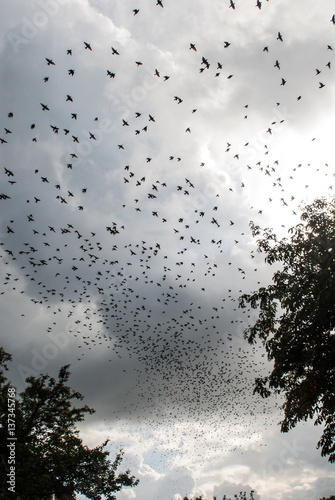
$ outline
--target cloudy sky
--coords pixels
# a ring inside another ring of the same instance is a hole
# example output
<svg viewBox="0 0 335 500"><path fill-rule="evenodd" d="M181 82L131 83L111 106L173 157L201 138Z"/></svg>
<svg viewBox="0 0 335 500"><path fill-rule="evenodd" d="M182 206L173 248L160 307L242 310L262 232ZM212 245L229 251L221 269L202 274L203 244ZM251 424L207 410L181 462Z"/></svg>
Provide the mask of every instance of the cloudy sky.
<svg viewBox="0 0 335 500"><path fill-rule="evenodd" d="M242 332L256 317L251 311L238 309L238 296L269 284L274 270L265 264L250 233L250 220L285 237L290 226L299 222L299 203L331 194L334 172L332 141L334 134L334 2L263 0L257 8L255 0L236 0L233 9L228 0L163 0L163 8L153 0L16 0L2 3L0 58L1 66L0 154L1 210L1 307L3 347L14 356L9 378L22 390L27 376L45 372L55 376L62 365L71 363L71 385L85 395L85 402L97 410L82 426L82 437L90 447L101 443L108 435L112 454L124 448L126 465L140 480L139 487L119 493L120 500L170 500L185 495L223 496L254 489L257 500L316 500L335 492L333 469L315 448L322 431L308 421L287 435L280 434L281 398L262 400L252 394L254 378L271 370L261 345L248 346Z"/></svg>

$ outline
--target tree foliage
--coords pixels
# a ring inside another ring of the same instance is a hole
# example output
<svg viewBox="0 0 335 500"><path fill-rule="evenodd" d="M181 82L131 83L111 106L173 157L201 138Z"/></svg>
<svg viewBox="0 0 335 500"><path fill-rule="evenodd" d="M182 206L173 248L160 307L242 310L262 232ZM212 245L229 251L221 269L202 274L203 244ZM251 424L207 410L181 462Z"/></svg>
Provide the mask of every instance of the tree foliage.
<svg viewBox="0 0 335 500"><path fill-rule="evenodd" d="M239 494L235 494L233 498L229 497L229 498L225 495L224 495L222 500L254 500L254 495L253 497L254 491L252 490L249 495L248 497L246 492L239 492ZM201 495L200 497L196 497L194 500L205 500ZM185 500L192 500L186 496L182 499ZM218 497L213 497L213 500L220 500L216 498ZM323 499L326 500L328 499Z"/></svg>
<svg viewBox="0 0 335 500"><path fill-rule="evenodd" d="M86 405L77 407L72 404L72 400L82 400L83 396L78 392L72 390L67 384L70 374L68 364L60 369L57 380L47 375L36 377L27 377L27 388L16 397L15 420L16 431L15 495L10 495L10 498L29 500L44 500L54 493L60 498L73 498L75 492L85 494L89 499L99 500L103 498L115 500L115 492L119 491L125 486L135 486L138 482L129 470L118 474L116 472L123 459L123 452L118 453L112 463L108 458L109 452L105 449L109 440L92 449L84 445L76 428L77 423L84 420L85 415L94 413L94 410ZM0 434L0 462L1 477L5 478L8 472L7 425L8 410L7 406L9 385L2 369L0 373L0 417L1 421ZM0 347L0 364L6 369L5 363L12 357ZM9 498L6 478L1 485L0 499Z"/></svg>
<svg viewBox="0 0 335 500"><path fill-rule="evenodd" d="M243 332L250 343L254 343L259 337L265 346L269 360L273 360L274 368L269 376L256 379L254 391L267 398L272 391L285 394L284 418L281 424L281 432L287 432L300 421L315 418L315 425L323 424L324 430L317 446L330 462L335 462L335 258L335 199L329 200L322 198L302 208L301 223L289 229L289 238L278 240L271 229L262 230L251 222L252 236L261 237L257 242L259 251L266 253L265 260L268 264L280 263L282 268L274 273L271 284L252 293L242 295L239 300L240 307L258 308L259 314L257 321Z"/></svg>

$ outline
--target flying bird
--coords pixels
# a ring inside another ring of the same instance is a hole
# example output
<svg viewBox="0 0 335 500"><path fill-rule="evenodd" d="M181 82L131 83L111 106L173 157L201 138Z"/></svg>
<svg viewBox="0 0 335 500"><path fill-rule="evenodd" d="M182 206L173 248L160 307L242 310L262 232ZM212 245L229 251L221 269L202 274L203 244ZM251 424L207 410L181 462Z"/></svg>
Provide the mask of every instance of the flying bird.
<svg viewBox="0 0 335 500"><path fill-rule="evenodd" d="M4 166L5 174L9 177L14 177L14 173L10 170L5 167Z"/></svg>
<svg viewBox="0 0 335 500"><path fill-rule="evenodd" d="M136 61L130 46L122 46L121 56L122 71L110 86L105 77L115 78L107 62L109 55L121 55L107 43L105 49L98 45L88 67L81 65L79 71L60 64L57 52L57 74L51 77L40 98L49 102L50 109L44 121L31 102L32 114L18 123L11 115L11 130L4 128L8 142L5 149L18 147L22 128L30 147L32 120L40 134L41 148L34 148L32 165L23 172L15 166L16 153L7 155L3 162L2 179L12 186L0 194L0 200L7 203L3 216L4 237L0 254L6 265L16 257L23 271L15 276L19 266L8 266L0 281L15 290L15 278L34 283L33 303L49 309L51 320L46 332L58 328L57 317L72 316L75 326L71 331L84 355L99 344L111 351L110 362L129 355L140 361L134 385L144 393L138 401L152 411L151 402L166 397L169 405L166 419L173 422L181 407L173 402L185 401L183 412L202 421L203 411L212 417L219 405L211 397L223 397L229 408L235 405L230 396L236 390L243 400L242 419L247 408L244 373L251 373L255 359L243 346L236 350L233 342L234 325L242 322L242 312L231 315L231 331L222 339L213 334L221 334L224 304L236 302L239 283L254 266L242 268L238 255L228 262L226 248L247 250L249 244L243 238L247 217L240 217L238 196L244 196L247 204L250 195L248 175L255 181L258 174L271 177L265 200L276 204L276 196L287 207L290 195L287 178L299 182L294 175L281 174L277 161L270 165L260 161L269 152L264 137L272 138L283 120L279 112L272 123L265 123L260 145L255 151L255 164L238 161L236 186L217 182L207 201L216 197L223 201L203 208L201 198L207 165L196 154L202 149L196 147L188 160L184 148L195 146L207 118L206 101L191 101L191 94L200 97L200 92L182 94L183 75L174 70L169 83L165 87L158 84L169 79L164 56L150 61L150 49L136 56L146 62ZM189 44L187 40L183 50L198 52L202 76L198 74L199 67L190 60L185 70L205 97L212 94L213 86L232 86L232 68L229 58L215 63L221 55L211 48L207 58L201 56L200 42ZM86 85L96 68L96 77L108 93L112 91L125 114L114 115L112 135L103 114L105 96ZM248 139L239 136L246 149L237 149L225 128L228 157L238 159L247 152ZM137 93L138 76L143 70L160 91L152 102L149 85ZM99 166L91 150L102 141L111 154L104 159L106 169ZM245 94L239 94L234 121L242 120L248 104L243 105ZM87 109L76 115L64 101L81 101L87 99ZM159 112L158 98L170 103L168 122ZM11 220L27 202L34 214L22 212L19 224ZM96 202L106 213L102 219L91 217ZM275 82L267 91L273 105L278 91ZM123 89L123 76L133 76L138 73L128 89ZM251 208L259 218L266 208L257 206ZM254 0L259 10L265 11L265 0ZM225 7L235 9L234 0L224 0ZM310 59L309 76L313 80L314 60ZM290 98L302 99L296 86ZM230 44L222 39L217 49L228 48ZM201 301L198 296L208 292L208 300ZM251 79L247 83L251 90L257 79ZM217 234L226 226L225 239ZM60 54L64 59L67 51L60 47ZM279 69L285 58L273 64ZM28 181L36 172L42 177ZM132 222L134 209L139 220ZM120 151L115 165L116 146ZM219 74L223 80L210 80ZM167 133L170 126L174 128L174 134ZM37 85L42 85L41 79L37 74ZM237 290L228 288L233 281ZM93 49L84 41L85 49ZM54 92L53 84L62 92ZM43 147L48 139L51 147ZM46 264L51 273L45 274ZM214 424L220 426L220 418Z"/></svg>

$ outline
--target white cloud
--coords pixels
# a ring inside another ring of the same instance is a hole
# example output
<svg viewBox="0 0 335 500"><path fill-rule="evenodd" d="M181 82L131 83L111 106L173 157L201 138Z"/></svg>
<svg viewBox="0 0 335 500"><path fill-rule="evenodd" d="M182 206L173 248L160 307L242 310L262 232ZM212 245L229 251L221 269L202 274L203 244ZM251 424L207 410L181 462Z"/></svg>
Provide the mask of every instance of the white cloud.
<svg viewBox="0 0 335 500"><path fill-rule="evenodd" d="M140 12L134 17L132 4L104 1L52 0L7 4L1 20L4 35L0 47L3 72L1 127L3 165L14 172L14 186L2 170L0 191L10 196L1 212L2 302L4 345L14 356L12 380L22 388L24 371L43 369L55 376L60 366L71 362L71 383L97 411L81 428L86 441L93 446L111 434L113 453L123 446L133 472L141 477L140 487L120 493L120 498L170 499L179 494L229 495L253 487L262 500L286 500L291 494L309 500L317 498L319 488L326 497L333 485L329 466L314 449L322 429L302 425L287 436L279 435L280 400L263 401L252 395L253 378L270 370L261 347L249 347L241 336L251 317L237 307L237 296L269 282L272 273L257 253L248 226L250 219L283 234L298 220L298 203L332 191L332 148L333 73L326 65L332 58L332 3L328 0L321 10L314 2L263 1L261 12L251 1L236 0L236 11L225 1L165 1L163 9L151 1L141 1ZM208 59L210 67L203 71L202 56ZM119 233L110 234L105 227L115 227ZM40 103L48 104L50 111L42 111ZM93 51L84 48L84 41L91 43ZM108 78L107 71L115 72L115 78ZM113 56L111 45L121 53ZM277 58L282 69L273 68ZM285 42L276 39L280 30ZM56 135L50 125L60 127ZM69 93L75 102L65 101ZM56 64L47 66L46 57Z"/></svg>

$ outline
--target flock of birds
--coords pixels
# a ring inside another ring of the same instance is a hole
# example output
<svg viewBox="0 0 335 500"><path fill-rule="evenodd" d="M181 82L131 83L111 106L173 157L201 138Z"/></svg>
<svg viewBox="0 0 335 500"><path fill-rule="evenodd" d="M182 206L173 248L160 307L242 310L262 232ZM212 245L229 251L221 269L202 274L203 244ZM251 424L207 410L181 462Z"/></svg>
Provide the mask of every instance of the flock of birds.
<svg viewBox="0 0 335 500"><path fill-rule="evenodd" d="M244 165L243 155L250 145L246 141L241 151L226 141L225 152L232 162L238 163L239 180L221 185L204 197L203 189L208 173L206 162L200 158L197 166L189 166L187 156L172 150L158 167L153 145L149 154L141 156L143 143L154 143L159 132L160 115L144 102L126 116L114 118L115 136L125 139L110 144L114 165L109 171L98 165L93 175L94 159L106 146L106 139L99 143L101 116L92 116L89 122L83 118L75 92L82 84L82 70L73 63L76 54L90 58L90 64L94 64L95 43L86 40L72 48L65 47L37 62L45 73L35 84L43 87L40 102L32 103L34 120L24 128L25 118L10 108L1 119L2 134L0 139L2 151L0 200L2 204L1 269L1 295L26 296L34 307L21 314L26 319L36 311L48 311L49 326L39 334L56 333L67 320L76 362L83 363L94 352L99 352L107 378L112 365L120 367L120 376L132 380L132 386L114 415L122 419L134 417L175 422L179 419L210 419L219 412L225 418L265 413L271 414L272 409L252 397L253 378L267 369L264 357L257 346L248 347L242 339L242 331L253 318L251 310L238 310L238 296L249 287L257 288L263 280L257 273L263 259L250 249L249 218L262 219L264 207L252 207L248 213L231 214L228 207L236 207L250 183L260 179L268 181L268 203L278 199L285 210L296 215L294 185L295 174L309 167L299 163L287 175L279 160L268 162L269 148L265 143L257 161ZM223 76L224 62L214 63L200 52L199 44L191 40L184 53L195 61L194 79L199 78L214 67L214 78ZM188 101L187 96L171 93L169 84L179 76L154 67L147 69L154 78L161 80L172 105L179 109ZM179 132L191 138L202 110L200 101L189 108L186 126ZM284 119L267 123L264 131L269 137L286 124ZM61 108L47 87L55 82L64 92ZM106 63L105 77L117 85L119 73ZM121 46L110 46L111 61L124 56ZM314 170L315 176L334 176L329 165ZM285 44L285 36L280 32L272 34L275 42ZM80 146L90 144L90 155L85 156ZM274 71L282 71L281 61L274 59ZM231 42L224 41L222 54L230 50ZM12 152L21 143L23 158ZM317 78L319 89L323 89L328 81ZM243 105L244 119L248 118L249 103ZM263 46L264 57L269 57L269 46ZM133 63L140 70L144 63L136 59ZM134 9L132 14L140 20L140 9ZM277 85L284 86L288 80L283 76ZM324 50L332 55L333 49L330 43ZM230 81L235 75L228 71L225 78ZM235 10L235 3L230 0L229 8ZM256 7L261 10L262 2L257 0ZM164 8L163 2L158 0L156 5ZM316 68L317 77L324 69ZM332 68L330 60L326 72Z"/></svg>

